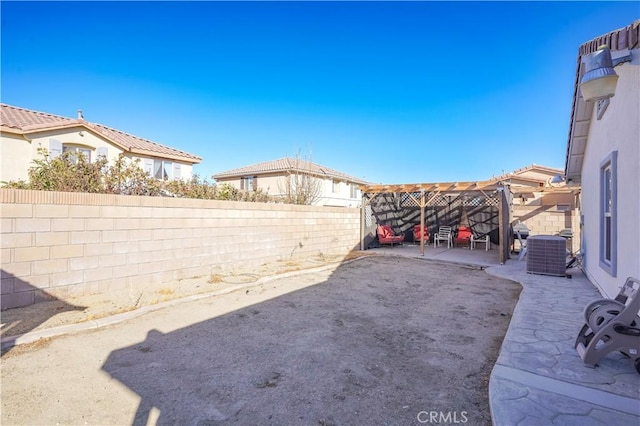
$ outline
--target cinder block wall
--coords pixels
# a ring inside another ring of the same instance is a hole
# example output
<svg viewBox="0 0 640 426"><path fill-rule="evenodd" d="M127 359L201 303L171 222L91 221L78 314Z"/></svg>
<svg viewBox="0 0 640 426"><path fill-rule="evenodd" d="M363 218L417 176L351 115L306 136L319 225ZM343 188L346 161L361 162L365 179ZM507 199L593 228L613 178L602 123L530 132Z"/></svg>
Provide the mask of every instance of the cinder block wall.
<svg viewBox="0 0 640 426"><path fill-rule="evenodd" d="M1 298L2 309L26 305L54 297L63 299L77 295L103 293L154 283L167 283L184 278L206 276L215 271L230 271L239 266L258 266L268 262L319 255L344 255L359 247L360 209L150 197L33 191L0 189Z"/></svg>
<svg viewBox="0 0 640 426"><path fill-rule="evenodd" d="M576 196L572 194L536 194L531 198L523 199L515 198L512 208L513 223L521 222L526 224L531 231L530 235L554 235L564 229L572 229L573 233L573 238L569 240L567 246L570 250L575 251L580 247L580 230L579 226L580 216Z"/></svg>

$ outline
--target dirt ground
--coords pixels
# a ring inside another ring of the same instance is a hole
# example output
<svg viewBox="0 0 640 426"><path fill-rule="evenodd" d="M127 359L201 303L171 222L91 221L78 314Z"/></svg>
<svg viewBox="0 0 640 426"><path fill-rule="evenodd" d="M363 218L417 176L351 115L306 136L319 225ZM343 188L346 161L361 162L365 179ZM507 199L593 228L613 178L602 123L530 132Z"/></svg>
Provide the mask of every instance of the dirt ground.
<svg viewBox="0 0 640 426"><path fill-rule="evenodd" d="M227 424L319 425L398 425L419 424L436 415L441 423L492 424L488 404L488 379L520 292L519 284L489 276L482 270L415 259L376 256L363 258L331 269L273 280L255 287L177 305L96 330L67 335L13 348L2 356L1 424L175 424L194 425Z"/></svg>
<svg viewBox="0 0 640 426"><path fill-rule="evenodd" d="M330 256L326 255L268 263L264 264L257 268L236 268L232 271L222 272L215 272L209 276L182 279L170 285L165 283L150 284L107 294L86 295L70 298L65 301L56 299L24 307L5 310L0 313L0 337L4 338L66 325L86 322L140 309L144 307L160 307L163 303L180 299L194 295L229 291L236 287L252 284L266 278L286 274L292 274L337 263L341 261L372 255L370 252L354 251L346 257Z"/></svg>

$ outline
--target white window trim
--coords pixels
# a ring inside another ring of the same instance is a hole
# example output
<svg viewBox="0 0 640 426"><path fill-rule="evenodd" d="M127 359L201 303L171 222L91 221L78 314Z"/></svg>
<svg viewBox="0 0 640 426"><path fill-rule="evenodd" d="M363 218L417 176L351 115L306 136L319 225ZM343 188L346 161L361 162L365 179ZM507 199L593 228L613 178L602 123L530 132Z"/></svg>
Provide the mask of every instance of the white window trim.
<svg viewBox="0 0 640 426"><path fill-rule="evenodd" d="M600 225L599 236L599 264L601 268L613 277L617 277L617 156L618 152L614 151L601 162L599 172L600 187L599 204L599 221ZM610 210L608 209L609 201L606 191L606 185L605 178L607 170L610 170L611 177L610 182ZM610 227L609 232L610 238L607 242L607 231L606 218L610 216ZM607 243L609 243L610 259L606 258L607 248Z"/></svg>
<svg viewBox="0 0 640 426"><path fill-rule="evenodd" d="M163 159L155 158L157 159L153 159L153 167L151 176L156 179L161 180L165 180L165 171L166 173L166 180L173 180L173 162ZM162 174L161 178L156 176L156 165L160 163L160 171Z"/></svg>
<svg viewBox="0 0 640 426"><path fill-rule="evenodd" d="M76 162L79 155L86 153L85 157L88 163L92 163L92 153L93 149L90 147L73 144L68 144L62 143L62 153L66 152L71 151L75 153L76 157L74 162Z"/></svg>

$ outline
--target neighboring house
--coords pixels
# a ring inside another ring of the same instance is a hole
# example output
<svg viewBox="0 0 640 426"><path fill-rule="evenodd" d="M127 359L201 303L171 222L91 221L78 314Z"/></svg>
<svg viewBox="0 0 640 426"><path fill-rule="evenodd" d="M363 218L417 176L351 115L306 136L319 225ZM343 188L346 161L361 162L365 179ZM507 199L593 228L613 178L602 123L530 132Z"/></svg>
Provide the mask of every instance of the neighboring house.
<svg viewBox="0 0 640 426"><path fill-rule="evenodd" d="M32 161L39 158L38 148L46 148L52 158L66 151L74 151L85 156L91 163L101 156L106 156L112 163L122 154L131 159L140 159L141 166L151 175L160 179L189 179L192 175L192 165L200 162L201 158L186 152L166 146L99 124L89 122L84 119L80 110L76 119L31 110L0 103L1 108L0 123L0 181L28 180L28 169L33 165Z"/></svg>
<svg viewBox="0 0 640 426"><path fill-rule="evenodd" d="M321 165L300 159L285 157L277 160L260 163L223 172L213 175L214 179L220 183L227 183L239 189L246 190L255 190L259 188L271 195L278 197L285 197L291 182L303 179L310 179L309 185L318 185L318 193L313 203L315 205L349 207L359 207L361 200L359 186L367 182Z"/></svg>
<svg viewBox="0 0 640 426"><path fill-rule="evenodd" d="M614 297L628 276L640 278L640 46L640 19L625 28L616 30L580 45L577 61L577 68L565 166L565 175L569 184L581 185L582 236L583 268L589 279L609 298ZM585 72L585 59L601 45L609 45L614 66L617 60L630 55L630 61L623 61L613 68L619 77L613 98L586 102L580 89L580 83Z"/></svg>
<svg viewBox="0 0 640 426"><path fill-rule="evenodd" d="M497 180L508 181L515 186L550 186L555 177L563 175L563 170L535 164L533 164L500 176L493 179Z"/></svg>
<svg viewBox="0 0 640 426"><path fill-rule="evenodd" d="M580 248L580 240L579 223L580 217L578 189L570 187L562 179L564 170L534 164L500 176L493 180L505 182L509 185L513 198L511 206L511 224L523 223L529 228L531 235L554 235L563 230L571 229L573 236L568 242L567 248L573 252Z"/></svg>

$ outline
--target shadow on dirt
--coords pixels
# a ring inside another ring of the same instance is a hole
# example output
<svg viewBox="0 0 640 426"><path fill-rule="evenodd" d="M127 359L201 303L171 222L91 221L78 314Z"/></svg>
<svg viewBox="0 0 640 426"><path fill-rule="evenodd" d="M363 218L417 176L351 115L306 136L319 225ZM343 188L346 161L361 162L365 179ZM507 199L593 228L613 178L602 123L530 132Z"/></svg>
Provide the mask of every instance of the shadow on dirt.
<svg viewBox="0 0 640 426"><path fill-rule="evenodd" d="M2 334L1 355L3 356L15 346L15 338L18 336L4 337L8 334L14 334L12 329L19 328L21 335L33 330L53 316L71 311L83 311L87 307L73 305L57 298L21 279L3 270L1 270L3 291L1 300L2 318ZM14 318L11 308L20 308L24 310L23 306L28 306L33 309L38 309L38 315L19 315ZM33 304L39 302L40 309ZM42 308L44 303L48 304L46 309ZM43 312L49 312L49 315L43 315Z"/></svg>
<svg viewBox="0 0 640 426"><path fill-rule="evenodd" d="M185 424L416 424L420 412L440 412L467 419L467 424L491 424L488 400L488 379L520 292L520 286L513 282L489 276L481 270L414 259L373 256L342 265L324 282L219 316L167 333L151 330L143 342L110 352L102 369L142 398L132 423L143 426L156 414L158 423Z"/></svg>

